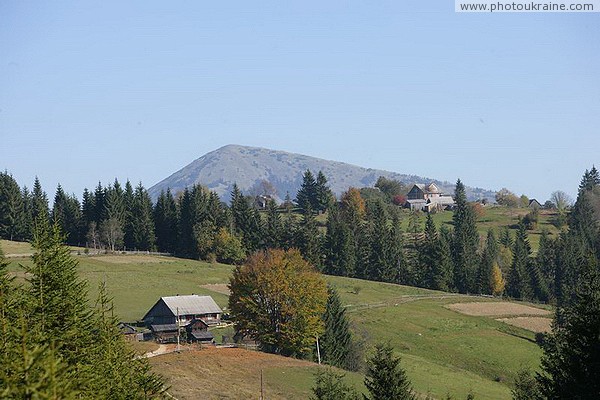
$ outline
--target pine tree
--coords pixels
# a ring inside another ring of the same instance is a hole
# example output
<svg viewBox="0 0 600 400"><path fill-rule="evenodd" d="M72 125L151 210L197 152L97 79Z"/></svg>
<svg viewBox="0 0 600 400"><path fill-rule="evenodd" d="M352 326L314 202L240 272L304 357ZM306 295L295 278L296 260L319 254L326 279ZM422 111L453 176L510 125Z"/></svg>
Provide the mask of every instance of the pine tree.
<svg viewBox="0 0 600 400"><path fill-rule="evenodd" d="M454 279L453 275L454 271L451 248L452 238L452 233L445 226L441 226L438 238L438 261L433 276L433 289L445 291L450 291L454 290Z"/></svg>
<svg viewBox="0 0 600 400"><path fill-rule="evenodd" d="M305 260L306 260L318 269L322 268L321 261L321 239L312 209L309 207L304 211L302 219L296 231L296 235L295 242Z"/></svg>
<svg viewBox="0 0 600 400"><path fill-rule="evenodd" d="M126 180L125 189L123 193L124 215L123 232L124 230L124 247L131 249L141 249L138 244L139 238L136 238L136 234L140 234L135 230L139 230L139 224L136 218L140 214L140 210L135 209L140 205L136 203L136 194L134 194L134 190L129 180Z"/></svg>
<svg viewBox="0 0 600 400"><path fill-rule="evenodd" d="M369 279L387 282L396 282L398 271L396 267L396 261L392 253L393 246L388 221L388 217L386 213L382 202L378 201L374 206L374 212L372 218L370 238L371 249L370 250L370 260L368 272L367 272Z"/></svg>
<svg viewBox="0 0 600 400"><path fill-rule="evenodd" d="M296 196L296 203L301 210L305 213L310 209L311 212L319 212L319 206L317 196L317 184L311 171L307 169L303 176L303 181L301 187L298 192Z"/></svg>
<svg viewBox="0 0 600 400"><path fill-rule="evenodd" d="M149 195L146 189L140 183L135 190L131 215L132 215L132 221L130 225L132 226L133 242L134 248L141 250L154 250L155 246L155 241L154 224L152 212L152 203Z"/></svg>
<svg viewBox="0 0 600 400"><path fill-rule="evenodd" d="M20 236L24 240L28 240L32 239L33 225L32 197L30 192L26 186L23 186L21 193L23 211L21 216L23 217Z"/></svg>
<svg viewBox="0 0 600 400"><path fill-rule="evenodd" d="M419 253L419 262L420 266L423 270L423 287L431 288L435 288L435 278L439 255L439 242L437 230L430 213L427 215L424 232L424 239L420 244L418 249Z"/></svg>
<svg viewBox="0 0 600 400"><path fill-rule="evenodd" d="M66 237L67 243L75 245L80 244L81 207L79 202L76 197L67 195L59 184L57 188L54 200L51 218L60 225L61 231L65 233Z"/></svg>
<svg viewBox="0 0 600 400"><path fill-rule="evenodd" d="M541 363L542 371L537 377L544 398L553 399L595 399L600 391L600 320L600 274L598 270L598 260L596 256L590 255L582 271L582 278L579 285L575 290L574 298L571 304L563 308L559 307L555 316L551 334L546 337L542 346L544 352Z"/></svg>
<svg viewBox="0 0 600 400"><path fill-rule="evenodd" d="M158 198L154 210L154 220L157 245L158 249L162 252L175 253L177 246L177 208L176 203L169 188L166 192L161 191L161 193Z"/></svg>
<svg viewBox="0 0 600 400"><path fill-rule="evenodd" d="M394 269L395 283L404 283L408 282L412 279L408 264L408 261L405 253L404 246L403 231L402 231L400 219L398 214L394 213L392 216L392 221L389 234L390 238L390 261Z"/></svg>
<svg viewBox="0 0 600 400"><path fill-rule="evenodd" d="M5 172L0 174L0 236L10 240L22 239L24 217L23 212L23 199L21 195L21 191L17 183L12 176Z"/></svg>
<svg viewBox="0 0 600 400"><path fill-rule="evenodd" d="M282 248L282 238L283 234L282 229L282 224L280 215L278 211L276 202L271 198L267 203L267 215L264 233L265 233L265 246L268 248Z"/></svg>
<svg viewBox="0 0 600 400"><path fill-rule="evenodd" d="M349 364L349 359L352 348L352 336L344 308L337 292L330 284L328 287L328 296L323 320L325 328L324 332L320 339L320 346L321 358L324 363L337 367L347 369Z"/></svg>
<svg viewBox="0 0 600 400"><path fill-rule="evenodd" d="M543 229L541 233L539 245L535 260L538 270L539 270L548 286L548 294L550 298L553 298L555 291L554 282L555 284L555 250L554 241L550 238L547 230Z"/></svg>
<svg viewBox="0 0 600 400"><path fill-rule="evenodd" d="M331 190L327 184L327 179L321 170L319 172L316 179L315 188L315 206L317 207L317 211L322 212L326 211L333 202L334 200L334 196Z"/></svg>
<svg viewBox="0 0 600 400"><path fill-rule="evenodd" d="M32 208L32 221L35 221L39 218L48 218L49 214L48 203L48 199L46 194L43 190L39 180L36 175L34 182L31 199L32 203L31 210Z"/></svg>
<svg viewBox="0 0 600 400"><path fill-rule="evenodd" d="M520 221L518 231L515 240L513 250L513 259L507 280L506 291L509 296L518 299L533 299L533 291L529 274L531 259L531 249L524 224Z"/></svg>
<svg viewBox="0 0 600 400"><path fill-rule="evenodd" d="M351 387L346 385L343 380L345 375L336 373L330 368L325 369L320 369L316 374L315 385L312 389L313 394L310 398L310 400L360 400L357 392Z"/></svg>
<svg viewBox="0 0 600 400"><path fill-rule="evenodd" d="M482 253L478 271L477 284L477 293L484 294L492 294L493 290L491 285L492 281L492 273L494 265L495 265L499 250L498 245L493 230L489 229L486 240L486 246Z"/></svg>
<svg viewBox="0 0 600 400"><path fill-rule="evenodd" d="M477 262L478 262L477 253L479 241L479 237L476 229L475 216L472 207L467 201L465 188L460 179L457 180L455 192L455 206L453 218L454 230L453 256L455 268L454 273L455 285L460 293L466 293L475 290Z"/></svg>
<svg viewBox="0 0 600 400"><path fill-rule="evenodd" d="M369 392L369 396L364 396L365 400L413 400L417 398L413 393L411 384L405 372L400 365L400 358L393 355L393 350L390 345L380 344L375 345L375 353L367 360L367 371L365 381L365 385Z"/></svg>

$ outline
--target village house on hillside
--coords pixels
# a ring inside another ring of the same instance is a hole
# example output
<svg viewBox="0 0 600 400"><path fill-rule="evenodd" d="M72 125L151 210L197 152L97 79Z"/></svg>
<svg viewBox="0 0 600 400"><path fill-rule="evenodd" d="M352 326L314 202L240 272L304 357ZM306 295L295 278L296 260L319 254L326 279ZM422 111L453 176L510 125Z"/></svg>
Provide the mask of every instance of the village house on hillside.
<svg viewBox="0 0 600 400"><path fill-rule="evenodd" d="M173 296L161 297L147 313L143 318L143 321L152 332L156 340L160 342L175 342L180 335L183 328L187 333L187 339L191 341L211 341L213 337L212 333L207 330L209 326L219 324L221 319L222 311L212 298L211 296L187 295L182 296Z"/></svg>
<svg viewBox="0 0 600 400"><path fill-rule="evenodd" d="M455 205L452 196L443 194L434 183L428 185L420 184L414 184L407 195L407 200L404 207L412 209L410 211L423 211L427 212L436 211L440 211L450 209Z"/></svg>

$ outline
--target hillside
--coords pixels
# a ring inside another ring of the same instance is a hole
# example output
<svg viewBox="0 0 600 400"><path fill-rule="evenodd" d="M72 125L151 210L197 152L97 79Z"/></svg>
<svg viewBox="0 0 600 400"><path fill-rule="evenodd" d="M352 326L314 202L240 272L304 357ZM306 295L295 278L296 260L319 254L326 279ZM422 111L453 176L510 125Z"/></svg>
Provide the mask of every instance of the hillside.
<svg viewBox="0 0 600 400"><path fill-rule="evenodd" d="M498 319L529 318L535 313L518 311L518 303L503 302L505 311L487 313L485 304L477 306L481 312L477 315L469 315L455 311L453 304L469 302L490 302L495 300L485 298L445 293L399 285L328 276L327 281L336 287L358 334L371 344L387 339L402 357L403 363L416 389L423 394L429 393L436 398L443 398L449 392L457 398L465 398L470 390L477 398L496 399L510 399L510 387L518 369L528 366L536 369L542 352L534 342L534 332L511 326ZM99 256L78 256L80 275L90 282L90 299L95 298L99 282L105 282L110 295L114 297L115 312L124 320L131 321L141 318L160 296L191 293L211 295L221 307L227 307L227 283L232 269L230 265L213 264L197 261L147 255L103 255ZM203 378L218 377L223 382L236 382L238 374L243 377L257 372L251 361L253 354L239 353L240 371L230 365L226 353L211 362L210 352L200 354L160 356L152 361L174 386L188 385L201 389ZM264 356L265 379L275 397L288 390L301 398L310 389L313 366L296 365L292 359L286 368L278 368L285 361ZM9 269L21 280L24 276L18 265L32 263L28 257L12 258ZM182 398L209 398L214 392L186 392L181 389ZM348 376L352 383L359 383L360 377ZM192 368L181 368L197 362L201 364ZM222 390L227 392L230 385L222 384ZM214 332L218 341L224 333Z"/></svg>
<svg viewBox="0 0 600 400"><path fill-rule="evenodd" d="M446 194L455 191L453 183L418 176L362 167L336 161L331 161L299 154L261 148L236 145L227 145L204 155L150 188L149 192L152 198L156 199L160 192L170 187L175 193L195 184L201 184L216 192L224 201L228 201L233 184L236 183L245 194L258 182L265 179L275 187L279 199L283 199L288 191L293 198L301 184L304 171L308 168L315 173L322 171L327 176L331 189L338 196L350 187L372 187L380 176L401 181L406 184L435 182ZM467 196L473 200L484 198L494 200L495 192L489 190L467 187Z"/></svg>

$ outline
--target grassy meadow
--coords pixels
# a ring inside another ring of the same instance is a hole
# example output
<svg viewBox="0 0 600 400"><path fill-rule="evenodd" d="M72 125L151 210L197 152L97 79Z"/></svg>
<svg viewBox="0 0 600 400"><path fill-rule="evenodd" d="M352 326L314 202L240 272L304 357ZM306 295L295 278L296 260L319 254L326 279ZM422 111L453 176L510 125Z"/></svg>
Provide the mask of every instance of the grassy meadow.
<svg viewBox="0 0 600 400"><path fill-rule="evenodd" d="M537 368L541 353L534 341L534 334L521 328L513 327L489 317L463 315L444 307L452 303L493 300L477 297L465 296L391 284L328 276L327 280L337 288L356 331L369 344L388 340L402 357L402 362L418 393L443 398L449 393L458 398L465 398L470 391L479 399L510 399L510 387L518 369L525 367ZM104 281L114 299L115 311L123 321L138 321L160 296L191 293L211 295L222 308L227 306L227 298L224 289L232 270L232 266L168 257L141 255L100 255L96 256L77 256L81 276L90 282L90 299L95 297L99 283ZM266 360L264 375L274 398L290 392L290 398L305 398L312 385L316 365L308 363L302 365L274 362L271 368ZM222 363L202 362L202 372L196 368L182 369L189 374L183 376L173 368L163 368L160 360L171 360L160 355L151 361L173 383L198 381L204 376L218 375L223 381L234 379L233 375L256 372L252 363L245 364L249 370L245 372ZM11 258L9 270L22 278L19 264L31 263L28 257ZM347 378L360 389L361 374L349 374ZM230 332L226 329L214 333L217 339ZM173 356L171 365L175 365L177 357L193 357L181 354ZM193 398L201 393L197 393L179 398ZM13 249L22 245L8 243ZM237 361L241 366L244 355ZM195 357L204 355L201 350Z"/></svg>

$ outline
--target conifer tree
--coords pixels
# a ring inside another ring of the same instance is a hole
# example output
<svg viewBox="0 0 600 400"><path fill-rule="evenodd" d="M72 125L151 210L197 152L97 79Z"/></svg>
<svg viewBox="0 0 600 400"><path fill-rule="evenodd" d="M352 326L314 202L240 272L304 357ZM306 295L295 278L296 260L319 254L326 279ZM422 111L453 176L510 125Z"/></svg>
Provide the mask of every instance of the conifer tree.
<svg viewBox="0 0 600 400"><path fill-rule="evenodd" d="M371 249L370 250L370 260L368 272L367 272L369 279L390 282L396 282L398 271L396 267L396 261L392 252L393 248L392 239L388 222L388 217L386 213L382 202L379 201L374 204L374 210L372 218L370 240Z"/></svg>
<svg viewBox="0 0 600 400"><path fill-rule="evenodd" d="M467 201L465 188L459 178L456 183L455 196L455 207L453 216L454 230L453 255L455 269L454 272L455 285L460 293L466 293L475 289L476 273L478 258L477 253L479 241L479 237L476 229L475 216L472 207Z"/></svg>
<svg viewBox="0 0 600 400"><path fill-rule="evenodd" d="M23 200L20 188L14 178L6 172L0 174L0 236L10 240L22 239L22 235L24 218L23 213Z"/></svg>
<svg viewBox="0 0 600 400"><path fill-rule="evenodd" d="M317 184L313 175L310 170L307 169L303 176L303 181L301 187L298 192L296 196L296 203L301 210L305 213L310 209L311 212L319 212L319 206L317 196Z"/></svg>
<svg viewBox="0 0 600 400"><path fill-rule="evenodd" d="M295 247L295 241L296 237L297 225L294 215L292 212L292 204L288 196L284 204L284 214L282 220L282 224L283 228L282 233L281 242L283 249L288 250Z"/></svg>
<svg viewBox="0 0 600 400"><path fill-rule="evenodd" d="M454 271L451 248L452 238L452 233L445 226L441 226L438 238L438 261L433 276L433 289L445 291L450 291L454 290L454 279L453 275Z"/></svg>
<svg viewBox="0 0 600 400"><path fill-rule="evenodd" d="M123 227L124 237L124 244L125 248L147 250L140 247L138 242L140 237L136 238L136 235L139 235L139 224L136 218L142 212L136 209L139 205L136 201L136 195L130 181L127 179L123 193L124 215Z"/></svg>
<svg viewBox="0 0 600 400"><path fill-rule="evenodd" d="M533 295L533 290L531 286L531 280L529 274L529 265L531 262L530 258L531 254L531 249L524 224L520 221L518 231L515 240L513 250L513 259L507 280L506 291L509 296L518 299L532 299Z"/></svg>
<svg viewBox="0 0 600 400"><path fill-rule="evenodd" d="M352 348L352 335L350 331L349 323L337 291L330 284L327 289L328 295L323 321L325 327L324 332L320 339L320 346L321 358L324 363L340 368L347 369L349 365L349 359Z"/></svg>
<svg viewBox="0 0 600 400"><path fill-rule="evenodd" d="M303 214L302 219L296 231L296 235L295 242L303 257L306 260L314 266L319 269L322 267L321 262L321 237L318 230L313 212L309 205Z"/></svg>
<svg viewBox="0 0 600 400"><path fill-rule="evenodd" d="M439 256L439 242L437 230L430 213L427 216L424 231L424 239L420 244L418 249L419 251L419 260L420 266L423 270L423 287L432 288L436 287L434 282Z"/></svg>
<svg viewBox="0 0 600 400"><path fill-rule="evenodd" d="M177 243L177 210L176 203L169 188L166 192L162 191L161 192L157 200L154 210L154 220L157 245L159 251L173 253L176 251Z"/></svg>
<svg viewBox="0 0 600 400"><path fill-rule="evenodd" d="M140 250L154 250L155 246L155 239L154 224L152 212L152 203L149 195L146 189L140 183L135 190L131 215L132 216L130 225L132 226L133 240L133 247Z"/></svg>
<svg viewBox="0 0 600 400"><path fill-rule="evenodd" d="M486 240L486 245L481 256L481 260L479 265L477 281L477 293L484 294L492 294L493 290L492 285L492 273L494 265L495 265L499 250L498 245L493 231L491 228L488 232Z"/></svg>
<svg viewBox="0 0 600 400"><path fill-rule="evenodd" d="M36 175L34 182L31 199L32 203L32 221L36 221L39 217L48 218L49 214L48 203L48 199L46 194L43 190L39 180Z"/></svg>
<svg viewBox="0 0 600 400"><path fill-rule="evenodd" d="M23 186L21 193L23 211L21 216L23 217L20 237L24 240L29 240L32 238L33 226L32 197L30 192L26 186Z"/></svg>
<svg viewBox="0 0 600 400"><path fill-rule="evenodd" d="M95 209L94 213L95 215L93 220L96 221L98 225L104 220L106 219L105 211L106 207L105 208L106 198L106 190L102 186L101 182L99 182L94 191L94 209Z"/></svg>
<svg viewBox="0 0 600 400"><path fill-rule="evenodd" d="M80 244L80 231L81 207L79 202L76 197L67 195L59 184L57 188L54 200L51 218L60 225L61 231L65 233L66 237L67 243L75 245Z"/></svg>
<svg viewBox="0 0 600 400"><path fill-rule="evenodd" d="M550 297L553 297L555 290L554 286L555 276L555 250L554 241L550 238L547 230L543 229L540 236L539 245L535 260L537 267L548 285L548 292Z"/></svg>
<svg viewBox="0 0 600 400"><path fill-rule="evenodd" d="M331 190L327 184L327 179L322 171L319 171L316 181L315 186L315 197L317 210L320 212L325 212L334 201L334 196Z"/></svg>
<svg viewBox="0 0 600 400"><path fill-rule="evenodd" d="M413 393L411 384L404 370L400 365L400 358L393 355L393 350L390 345L380 344L375 345L375 353L367 360L367 371L365 381L365 385L369 392L369 396L364 396L365 400L414 400L417 398Z"/></svg>
<svg viewBox="0 0 600 400"><path fill-rule="evenodd" d="M328 212L327 227L323 245L324 259L324 273L341 276L353 276L355 265L353 241L351 236L351 232L342 220L337 206L332 206Z"/></svg>
<svg viewBox="0 0 600 400"><path fill-rule="evenodd" d="M280 215L278 211L276 202L272 199L269 199L267 203L267 214L265 228L265 246L268 248L282 248L282 223Z"/></svg>
<svg viewBox="0 0 600 400"><path fill-rule="evenodd" d="M80 237L87 240L87 236L92 222L97 226L97 222L95 218L95 203L94 194L85 188L82 196L81 209L81 215L79 231L80 231Z"/></svg>
<svg viewBox="0 0 600 400"><path fill-rule="evenodd" d="M598 270L598 258L591 255L582 267L582 278L574 293L573 300L568 306L558 309L553 322L552 333L546 337L542 346L544 352L541 363L542 371L537 377L544 398L553 399L595 399L600 391L600 320L600 274Z"/></svg>
<svg viewBox="0 0 600 400"><path fill-rule="evenodd" d="M404 242L400 219L398 214L394 213L392 216L392 222L389 234L390 238L390 259L392 266L395 270L394 274L395 278L395 283L403 283L411 280L411 274L409 269L408 262L404 249Z"/></svg>
<svg viewBox="0 0 600 400"><path fill-rule="evenodd" d="M310 400L360 400L357 392L351 387L344 383L344 374L339 374L335 372L330 368L325 369L320 369L316 374L315 385L312 389L313 394L310 398Z"/></svg>

